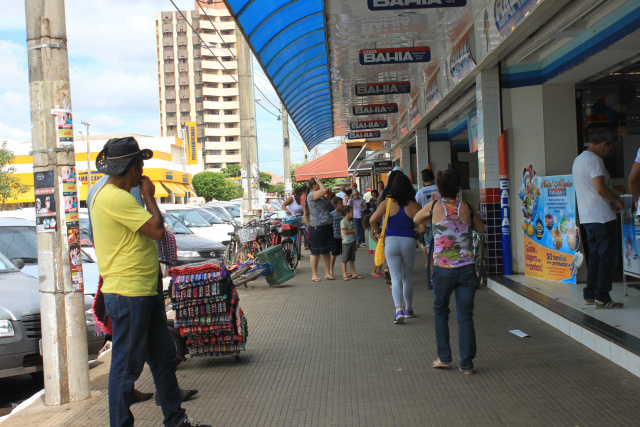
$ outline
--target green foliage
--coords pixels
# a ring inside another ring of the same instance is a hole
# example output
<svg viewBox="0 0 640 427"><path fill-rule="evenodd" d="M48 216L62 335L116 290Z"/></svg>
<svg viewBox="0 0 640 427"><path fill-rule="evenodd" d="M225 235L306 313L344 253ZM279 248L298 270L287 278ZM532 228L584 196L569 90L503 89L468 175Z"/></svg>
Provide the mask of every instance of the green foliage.
<svg viewBox="0 0 640 427"><path fill-rule="evenodd" d="M270 192L274 192L277 193L280 198L284 197L284 182L280 182L276 184L271 186L274 189Z"/></svg>
<svg viewBox="0 0 640 427"><path fill-rule="evenodd" d="M234 199L242 196L243 192L241 186L235 182L229 179L227 179L223 173L209 172L202 172L197 174L193 177L192 184L198 197L203 197L206 201L215 200L225 201Z"/></svg>
<svg viewBox="0 0 640 427"><path fill-rule="evenodd" d="M229 165L225 168L222 168L221 171L227 178L236 178L241 176L241 167L238 165Z"/></svg>
<svg viewBox="0 0 640 427"><path fill-rule="evenodd" d="M272 176L264 172L259 172L259 180L258 178L259 184L260 190L261 190L268 193L274 192L273 185L271 185L272 180Z"/></svg>
<svg viewBox="0 0 640 427"><path fill-rule="evenodd" d="M307 160L306 162L294 163L292 163L291 168L291 176L292 188L295 188L300 187L307 184L308 180L297 182L295 180L295 169L309 162Z"/></svg>
<svg viewBox="0 0 640 427"><path fill-rule="evenodd" d="M16 168L12 166L15 156L11 150L7 149L7 142L5 139L0 147L0 200L4 206L5 201L10 203L14 200L21 194L25 193L29 188L29 186L22 184L16 175Z"/></svg>

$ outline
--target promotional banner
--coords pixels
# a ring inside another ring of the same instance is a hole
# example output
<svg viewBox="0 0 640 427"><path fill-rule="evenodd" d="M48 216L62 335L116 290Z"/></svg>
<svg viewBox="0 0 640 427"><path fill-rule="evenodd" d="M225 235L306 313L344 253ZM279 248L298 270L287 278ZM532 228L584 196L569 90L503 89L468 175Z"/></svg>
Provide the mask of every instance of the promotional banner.
<svg viewBox="0 0 640 427"><path fill-rule="evenodd" d="M51 115L55 116L58 130L57 135L57 147L59 148L67 146L73 146L73 133L72 114L71 110L61 109L51 109Z"/></svg>
<svg viewBox="0 0 640 427"><path fill-rule="evenodd" d="M360 65L396 64L429 62L431 58L430 49L429 47L411 47L409 48L397 48L375 49L366 49L360 50L359 55Z"/></svg>
<svg viewBox="0 0 640 427"><path fill-rule="evenodd" d="M470 154L478 151L479 134L478 133L478 123L477 110L473 110L468 116L467 119L469 146Z"/></svg>
<svg viewBox="0 0 640 427"><path fill-rule="evenodd" d="M39 172L34 172L34 184L36 219L36 232L55 232L57 227L54 180L54 175L53 170Z"/></svg>
<svg viewBox="0 0 640 427"><path fill-rule="evenodd" d="M633 215L633 198L629 195L621 197L624 203L624 208L621 213L622 233L623 273L640 278L640 219L637 215Z"/></svg>
<svg viewBox="0 0 640 427"><path fill-rule="evenodd" d="M400 82L386 82L380 83L358 84L355 85L355 95L358 96L387 95L391 95L407 93L411 93L411 86L409 81L402 81Z"/></svg>
<svg viewBox="0 0 640 427"><path fill-rule="evenodd" d="M410 112L409 111L410 116L410 120L412 127L417 125L420 121L422 117L419 112L418 102L420 97L420 96L418 95L413 102L412 105Z"/></svg>
<svg viewBox="0 0 640 427"><path fill-rule="evenodd" d="M522 185L519 192L519 197L522 202L522 227L524 235L525 272L527 276L549 280L570 283L576 283L576 274L583 261L583 254L578 251L580 233L576 221L575 189L572 175L538 177L530 164L523 172Z"/></svg>
<svg viewBox="0 0 640 427"><path fill-rule="evenodd" d="M369 121L351 122L350 125L350 129L355 131L355 130L378 129L382 129L387 128L388 124L387 120L373 120Z"/></svg>
<svg viewBox="0 0 640 427"><path fill-rule="evenodd" d="M197 131L195 122L186 122L185 125L186 131L185 133L187 149L187 164L198 164L197 139Z"/></svg>
<svg viewBox="0 0 640 427"><path fill-rule="evenodd" d="M468 0L368 0L368 6L369 10L374 11L390 10L409 9L434 8L461 7L466 6Z"/></svg>
<svg viewBox="0 0 640 427"><path fill-rule="evenodd" d="M503 38L510 34L521 21L528 15L531 10L540 0L520 0L516 1L510 0L494 0L494 15L497 28L502 38Z"/></svg>
<svg viewBox="0 0 640 427"><path fill-rule="evenodd" d="M460 40L452 50L449 62L449 71L452 78L456 84L472 71L476 65L471 53L471 40L470 42L471 28Z"/></svg>
<svg viewBox="0 0 640 427"><path fill-rule="evenodd" d="M436 71L431 77L428 81L425 91L425 102L427 111L431 111L435 106L442 98L438 85L437 78L439 70Z"/></svg>

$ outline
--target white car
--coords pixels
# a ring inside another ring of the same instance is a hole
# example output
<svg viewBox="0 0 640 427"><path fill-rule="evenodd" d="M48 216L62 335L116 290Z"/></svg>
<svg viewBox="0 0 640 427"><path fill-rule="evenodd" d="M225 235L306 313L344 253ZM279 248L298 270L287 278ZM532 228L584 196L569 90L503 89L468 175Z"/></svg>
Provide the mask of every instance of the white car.
<svg viewBox="0 0 640 427"><path fill-rule="evenodd" d="M209 213L198 207L182 205L163 204L159 206L162 211L173 215L191 230L194 234L217 242L228 241L229 237L228 233L234 231L234 227L228 224L224 224L219 218Z"/></svg>

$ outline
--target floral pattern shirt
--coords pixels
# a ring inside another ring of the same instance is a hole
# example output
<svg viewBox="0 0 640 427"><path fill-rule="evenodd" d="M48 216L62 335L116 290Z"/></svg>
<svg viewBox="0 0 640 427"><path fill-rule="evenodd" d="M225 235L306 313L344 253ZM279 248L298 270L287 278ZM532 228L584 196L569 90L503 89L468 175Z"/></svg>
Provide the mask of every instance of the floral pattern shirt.
<svg viewBox="0 0 640 427"><path fill-rule="evenodd" d="M433 232L435 241L434 248L434 262L436 266L444 268L455 268L469 265L474 263L473 253L472 234L470 226L462 221L459 216L459 209L461 203L455 200L444 200L439 200L445 211L446 215L444 219L437 223L433 224Z"/></svg>

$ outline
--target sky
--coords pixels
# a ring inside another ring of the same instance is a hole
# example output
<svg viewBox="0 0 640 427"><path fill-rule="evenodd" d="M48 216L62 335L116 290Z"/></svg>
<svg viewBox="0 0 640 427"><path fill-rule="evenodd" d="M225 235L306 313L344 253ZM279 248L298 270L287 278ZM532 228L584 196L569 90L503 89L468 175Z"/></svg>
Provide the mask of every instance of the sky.
<svg viewBox="0 0 640 427"><path fill-rule="evenodd" d="M169 0L65 0L72 105L77 139L81 121L89 121L91 135L102 135L127 133L160 136L155 20L155 13L176 10ZM0 16L0 108L0 137L21 141L31 141L25 15L25 2L21 0L0 0L3 12ZM273 114L256 105L256 121L260 170L283 176L282 122L277 120L278 110L265 99L259 102ZM271 102L280 108L279 99L258 63L254 61L254 82ZM291 131L291 162L303 161L303 144L295 131ZM193 10L195 1L191 0L173 0L183 10ZM321 155L336 147L335 141L320 145ZM256 91L256 97L265 97Z"/></svg>

